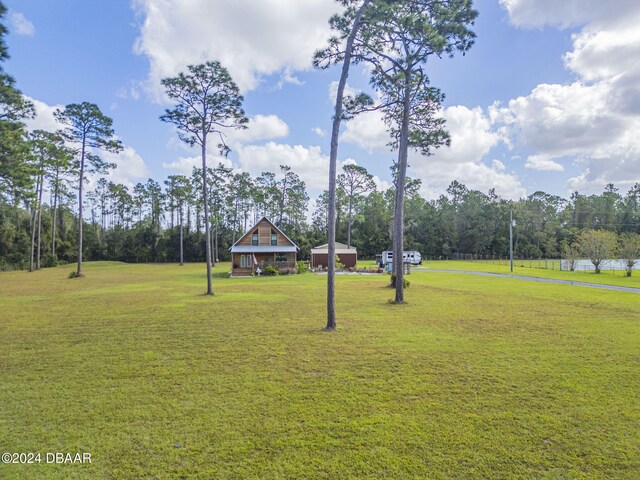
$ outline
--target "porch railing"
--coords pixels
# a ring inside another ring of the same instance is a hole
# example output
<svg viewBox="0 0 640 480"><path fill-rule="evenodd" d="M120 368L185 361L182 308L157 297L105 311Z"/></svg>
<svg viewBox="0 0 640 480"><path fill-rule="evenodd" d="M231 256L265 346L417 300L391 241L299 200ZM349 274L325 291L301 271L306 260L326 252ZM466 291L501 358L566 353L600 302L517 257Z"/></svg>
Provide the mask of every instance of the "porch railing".
<svg viewBox="0 0 640 480"><path fill-rule="evenodd" d="M278 269L291 269L296 268L296 262L280 261L258 261L258 266L262 271L268 266L272 266Z"/></svg>

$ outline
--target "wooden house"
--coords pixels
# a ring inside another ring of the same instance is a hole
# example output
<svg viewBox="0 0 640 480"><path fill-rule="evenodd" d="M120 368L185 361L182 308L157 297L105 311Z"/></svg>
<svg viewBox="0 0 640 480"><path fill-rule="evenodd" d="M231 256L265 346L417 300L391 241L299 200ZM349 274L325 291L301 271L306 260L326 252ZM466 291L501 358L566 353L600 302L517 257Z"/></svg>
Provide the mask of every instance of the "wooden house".
<svg viewBox="0 0 640 480"><path fill-rule="evenodd" d="M347 268L355 268L357 263L357 252L356 248L352 246L350 247L344 244L335 242L335 253L338 257L339 261ZM326 268L328 264L328 243L320 246L316 247L311 250L311 268L319 268L321 267Z"/></svg>
<svg viewBox="0 0 640 480"><path fill-rule="evenodd" d="M248 230L230 249L232 256L232 276L250 276L256 274L258 269L263 273L267 266L273 266L281 272L296 273L296 265L298 246L267 218L263 217L259 222Z"/></svg>

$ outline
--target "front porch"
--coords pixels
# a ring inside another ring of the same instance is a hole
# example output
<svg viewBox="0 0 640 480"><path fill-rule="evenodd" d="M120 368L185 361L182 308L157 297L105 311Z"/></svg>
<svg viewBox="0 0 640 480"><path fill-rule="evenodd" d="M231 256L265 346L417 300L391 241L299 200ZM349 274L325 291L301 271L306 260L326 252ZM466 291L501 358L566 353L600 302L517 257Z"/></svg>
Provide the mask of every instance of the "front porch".
<svg viewBox="0 0 640 480"><path fill-rule="evenodd" d="M232 276L248 276L257 275L257 270L260 269L260 275L263 275L267 267L271 266L275 268L281 273L296 274L296 253L262 252L260 253L250 253L246 254L240 253L234 253L232 257Z"/></svg>

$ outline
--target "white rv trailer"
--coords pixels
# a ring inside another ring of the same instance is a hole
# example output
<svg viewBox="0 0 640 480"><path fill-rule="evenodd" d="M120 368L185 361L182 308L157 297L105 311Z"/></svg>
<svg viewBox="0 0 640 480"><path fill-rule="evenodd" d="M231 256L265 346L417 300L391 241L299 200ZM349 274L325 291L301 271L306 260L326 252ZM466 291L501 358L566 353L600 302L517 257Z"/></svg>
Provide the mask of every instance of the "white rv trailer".
<svg viewBox="0 0 640 480"><path fill-rule="evenodd" d="M417 251L403 251L403 263L409 263L414 265L418 265L422 263L421 253ZM381 266L394 262L393 261L393 251L382 251Z"/></svg>

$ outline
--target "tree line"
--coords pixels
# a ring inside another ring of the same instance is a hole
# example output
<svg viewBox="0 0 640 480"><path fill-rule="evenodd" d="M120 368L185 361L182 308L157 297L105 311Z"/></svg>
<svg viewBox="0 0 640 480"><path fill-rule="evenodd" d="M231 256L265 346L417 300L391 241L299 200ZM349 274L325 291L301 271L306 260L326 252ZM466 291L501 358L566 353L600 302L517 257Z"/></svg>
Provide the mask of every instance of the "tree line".
<svg viewBox="0 0 640 480"><path fill-rule="evenodd" d="M569 249L586 229L599 230L621 235L640 234L640 183L623 193L610 184L601 194L585 195L576 192L568 199L538 191L517 201L500 198L493 189L485 194L454 181L438 199L428 200L420 195L421 180L408 178L405 207L404 249L421 251L424 258L435 259L453 258L460 253L506 257L509 253L509 212L517 222L514 231L514 255L519 258L573 258ZM84 259L89 260L114 260L130 262L202 262L206 259L205 230L201 187L202 169L194 167L191 175L171 175L160 182L150 179L131 188L99 176L87 190L83 202ZM3 193L0 207L0 262L2 268L36 268L72 262L77 259L78 205L78 178L68 151L54 134L35 132L28 141L39 155L33 157L31 176L17 192L19 197ZM278 172L267 172L255 177L220 164L215 167L207 167L207 181L211 194L208 199L213 262L229 260L229 246L264 215L270 218L301 247L301 258L308 258L310 249L327 241L328 217L328 190L319 195L309 210L310 200L305 183L290 167L283 164ZM362 166L347 163L337 176L336 209L336 239L357 249L360 258L370 258L392 247L392 222L395 209L395 187L382 191L376 188L372 175Z"/></svg>

